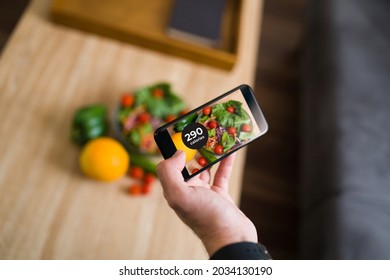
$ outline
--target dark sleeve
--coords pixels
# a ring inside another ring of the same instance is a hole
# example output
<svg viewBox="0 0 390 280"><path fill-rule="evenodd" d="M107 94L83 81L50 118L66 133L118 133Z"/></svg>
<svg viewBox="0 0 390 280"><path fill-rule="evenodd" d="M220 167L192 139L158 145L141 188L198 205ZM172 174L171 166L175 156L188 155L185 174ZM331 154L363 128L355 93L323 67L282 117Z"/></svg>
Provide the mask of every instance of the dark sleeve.
<svg viewBox="0 0 390 280"><path fill-rule="evenodd" d="M210 258L210 260L265 260L272 259L266 248L262 244L250 242L240 242L238 243L234 243L223 247L213 254Z"/></svg>

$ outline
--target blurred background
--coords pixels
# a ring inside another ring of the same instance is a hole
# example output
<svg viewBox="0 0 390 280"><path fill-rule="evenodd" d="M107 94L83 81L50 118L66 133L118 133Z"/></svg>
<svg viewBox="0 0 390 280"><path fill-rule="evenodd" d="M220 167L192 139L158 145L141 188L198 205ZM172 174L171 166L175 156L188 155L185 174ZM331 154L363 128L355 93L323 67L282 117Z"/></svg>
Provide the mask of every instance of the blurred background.
<svg viewBox="0 0 390 280"><path fill-rule="evenodd" d="M390 259L390 190L390 146L388 112L390 105L390 63L388 51L390 46L390 30L388 22L390 11L388 1L339 0L335 1L280 0L265 0L261 28L260 46L258 52L256 77L254 86L270 128L268 134L248 147L240 207L254 222L258 230L260 242L266 245L275 259L366 259ZM0 48L4 47L11 33L28 2L24 0L2 1L0 5Z"/></svg>

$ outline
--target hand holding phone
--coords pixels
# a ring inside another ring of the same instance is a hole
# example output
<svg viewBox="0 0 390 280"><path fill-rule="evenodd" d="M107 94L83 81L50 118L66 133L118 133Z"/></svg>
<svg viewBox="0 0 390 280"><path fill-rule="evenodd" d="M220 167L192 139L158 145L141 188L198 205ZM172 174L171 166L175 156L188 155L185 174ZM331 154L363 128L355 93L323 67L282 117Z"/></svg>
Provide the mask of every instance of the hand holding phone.
<svg viewBox="0 0 390 280"><path fill-rule="evenodd" d="M176 152L172 157L159 163L157 170L162 186L164 192L164 196L170 205L184 223L190 227L202 241L210 257L219 249L227 245L242 242L250 242L257 243L257 232L254 225L242 212L234 203L228 192L228 183L234 163L234 155L225 158L219 165L212 182L210 180L210 171L206 170L196 177L189 181L185 182L181 172L185 164L185 154L182 152Z"/></svg>
<svg viewBox="0 0 390 280"><path fill-rule="evenodd" d="M165 159L169 158L178 150L184 151L186 158L186 162L185 167L182 172L184 179L187 180L195 176L234 152L248 144L265 133L268 127L263 115L255 98L252 89L246 85L241 85L195 109L183 116L157 129L154 136L157 144L162 154Z"/></svg>

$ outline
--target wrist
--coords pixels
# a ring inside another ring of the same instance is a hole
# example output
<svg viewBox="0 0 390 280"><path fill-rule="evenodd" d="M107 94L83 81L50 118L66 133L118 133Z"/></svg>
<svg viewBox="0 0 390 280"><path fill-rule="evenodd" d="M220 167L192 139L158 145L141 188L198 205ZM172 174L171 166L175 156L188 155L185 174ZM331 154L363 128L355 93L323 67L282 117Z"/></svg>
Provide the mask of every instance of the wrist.
<svg viewBox="0 0 390 280"><path fill-rule="evenodd" d="M226 246L234 243L245 242L249 242L258 243L258 239L256 230L253 225L249 228L238 229L230 230L225 230L211 234L207 236L201 237L201 239L210 257L211 256L220 249Z"/></svg>
<svg viewBox="0 0 390 280"><path fill-rule="evenodd" d="M211 256L210 255L210 260L268 260L272 259L272 258L265 246L259 243L247 242L241 242L237 243L234 243L223 247Z"/></svg>

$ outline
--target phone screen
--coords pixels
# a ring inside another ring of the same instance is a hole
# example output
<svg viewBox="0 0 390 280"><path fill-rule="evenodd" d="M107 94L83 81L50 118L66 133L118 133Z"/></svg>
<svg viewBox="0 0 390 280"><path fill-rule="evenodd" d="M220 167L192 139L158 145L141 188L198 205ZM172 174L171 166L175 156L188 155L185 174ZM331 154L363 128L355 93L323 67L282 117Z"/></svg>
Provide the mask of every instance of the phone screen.
<svg viewBox="0 0 390 280"><path fill-rule="evenodd" d="M265 121L251 90L248 86L242 86L209 102L176 121L165 127L164 133L168 135L176 150L183 150L186 155L186 164L182 174L185 178L189 178L207 168L229 154L239 149L266 132L267 128ZM158 143L161 150L165 148Z"/></svg>

